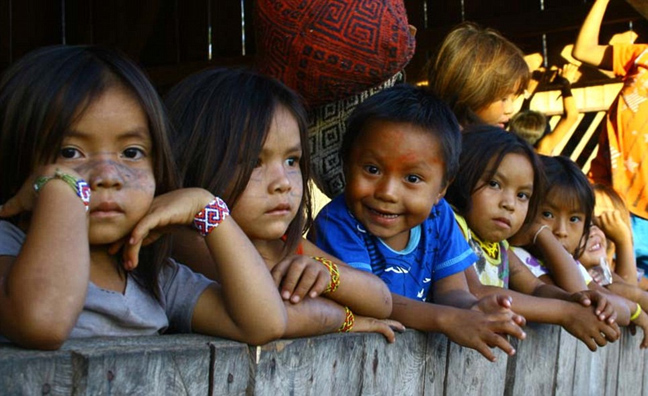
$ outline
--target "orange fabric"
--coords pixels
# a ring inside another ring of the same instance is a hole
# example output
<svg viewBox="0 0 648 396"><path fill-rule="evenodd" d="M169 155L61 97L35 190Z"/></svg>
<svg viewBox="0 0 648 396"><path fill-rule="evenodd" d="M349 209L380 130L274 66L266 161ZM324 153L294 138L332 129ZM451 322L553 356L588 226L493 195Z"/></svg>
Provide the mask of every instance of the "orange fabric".
<svg viewBox="0 0 648 396"><path fill-rule="evenodd" d="M608 112L605 124L599 138L599 150L597 156L592 162L589 174L590 180L612 186L625 200L630 212L643 218L648 219L648 155L648 45L614 45L613 50L614 74L623 77L624 85Z"/></svg>

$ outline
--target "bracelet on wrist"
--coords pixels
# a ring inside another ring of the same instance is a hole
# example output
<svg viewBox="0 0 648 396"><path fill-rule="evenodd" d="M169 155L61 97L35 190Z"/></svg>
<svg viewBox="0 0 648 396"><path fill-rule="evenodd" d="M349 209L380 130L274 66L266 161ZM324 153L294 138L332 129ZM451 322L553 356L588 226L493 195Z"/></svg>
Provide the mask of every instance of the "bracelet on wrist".
<svg viewBox="0 0 648 396"><path fill-rule="evenodd" d="M315 260L318 261L324 265L328 269L330 276L330 280L329 284L326 288L321 294L326 294L335 292L338 288L340 283L340 277L339 270L337 264L332 261L322 257L311 257Z"/></svg>
<svg viewBox="0 0 648 396"><path fill-rule="evenodd" d="M345 321L337 331L340 332L350 332L352 329L354 325L355 319L355 317L351 310L346 306L344 307L345 311Z"/></svg>
<svg viewBox="0 0 648 396"><path fill-rule="evenodd" d="M537 239L542 230L547 229L549 229L549 226L545 224L546 225L542 225L536 232L533 238L532 243L535 245L537 241Z"/></svg>
<svg viewBox="0 0 648 396"><path fill-rule="evenodd" d="M204 209L199 212L194 218L193 223L194 227L198 230L201 235L205 237L208 235L217 227L231 214L226 204L221 198L216 197L206 205Z"/></svg>
<svg viewBox="0 0 648 396"><path fill-rule="evenodd" d="M35 193L38 194L43 187L50 181L54 179L60 179L70 186L72 189L81 200L84 205L86 211L88 211L90 202L91 190L88 184L82 179L78 179L57 169L56 170L53 176L41 176L36 179L33 186Z"/></svg>
<svg viewBox="0 0 648 396"><path fill-rule="evenodd" d="M631 321L633 321L637 319L640 315L642 311L641 305L638 303L636 303L637 306L635 312L631 315L630 320Z"/></svg>

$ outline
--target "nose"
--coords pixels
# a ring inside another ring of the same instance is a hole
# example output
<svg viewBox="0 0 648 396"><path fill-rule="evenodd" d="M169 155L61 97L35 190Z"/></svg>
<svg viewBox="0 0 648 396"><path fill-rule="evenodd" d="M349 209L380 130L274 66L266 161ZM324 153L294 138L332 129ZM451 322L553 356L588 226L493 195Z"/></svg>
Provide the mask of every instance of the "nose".
<svg viewBox="0 0 648 396"><path fill-rule="evenodd" d="M90 176L90 180L88 181L92 190L96 190L100 188L108 189L109 188L121 189L124 183L123 176L119 169L119 165L112 161L107 159L97 161L91 165Z"/></svg>
<svg viewBox="0 0 648 396"><path fill-rule="evenodd" d="M507 191L503 191L502 193L500 205L503 208L508 211L514 211L515 207L515 194L512 192Z"/></svg>
<svg viewBox="0 0 648 396"><path fill-rule="evenodd" d="M375 198L382 201L387 202L398 202L398 189L396 180L393 180L393 178L387 177L383 177L376 185L374 193Z"/></svg>
<svg viewBox="0 0 648 396"><path fill-rule="evenodd" d="M292 187L290 178L288 174L289 170L286 170L283 164L272 167L269 169L271 182L269 184L269 188L270 192L275 192L284 193L290 191Z"/></svg>
<svg viewBox="0 0 648 396"><path fill-rule="evenodd" d="M554 227L553 232L556 237L560 239L565 238L566 238L568 234L567 229L567 220L565 219L558 219Z"/></svg>

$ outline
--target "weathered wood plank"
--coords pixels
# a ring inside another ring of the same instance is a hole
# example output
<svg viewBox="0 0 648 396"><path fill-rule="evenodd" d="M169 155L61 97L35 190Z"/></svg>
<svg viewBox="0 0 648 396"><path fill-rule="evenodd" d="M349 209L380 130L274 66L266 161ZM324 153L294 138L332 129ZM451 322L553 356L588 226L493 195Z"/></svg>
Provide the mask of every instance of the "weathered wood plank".
<svg viewBox="0 0 648 396"><path fill-rule="evenodd" d="M363 358L362 395L423 395L426 379L426 366L428 351L426 347L427 337L425 333L409 330L404 333L398 335L395 344L386 344L383 337L373 337L366 339Z"/></svg>
<svg viewBox="0 0 648 396"><path fill-rule="evenodd" d="M252 394L263 396L288 395L322 395L345 394L361 389L364 363L364 341L362 335L350 334L343 337L338 337L331 335L291 340L281 340L260 348L260 353L257 357L256 370L253 381Z"/></svg>
<svg viewBox="0 0 648 396"><path fill-rule="evenodd" d="M561 327L560 327L558 356L555 381L555 395L568 395L573 394L574 374L574 370L576 355L577 344L582 342L574 337Z"/></svg>
<svg viewBox="0 0 648 396"><path fill-rule="evenodd" d="M461 347L454 343L450 343L448 355L448 362L446 370L446 379L445 390L447 394L458 395L478 395L482 396L493 395L503 395L505 388L505 382L507 362L507 355L499 350L494 350L497 360L496 362L491 362L486 359L479 353L474 350Z"/></svg>
<svg viewBox="0 0 648 396"><path fill-rule="evenodd" d="M552 393L555 385L556 363L558 359L560 329L558 326L542 325L530 323L524 328L527 335L526 339L521 341L516 339L512 339L512 344L516 349L516 353L513 357L508 359L508 364L506 376L506 390L505 395L509 396L518 395L548 395Z"/></svg>
<svg viewBox="0 0 648 396"><path fill-rule="evenodd" d="M446 372L446 363L450 342L446 336L436 333L429 333L427 338L425 383L424 396L444 395Z"/></svg>
<svg viewBox="0 0 648 396"><path fill-rule="evenodd" d="M65 351L48 352L44 351L31 351L9 346L0 345L0 392L4 395L36 395L40 394L59 395L69 395L73 387L73 369L72 358L69 352Z"/></svg>
<svg viewBox="0 0 648 396"><path fill-rule="evenodd" d="M625 396L642 395L642 379L640 376L645 370L644 364L646 357L645 351L639 348L643 335L639 329L636 336L633 336L625 329L619 341L620 345L619 365L617 394Z"/></svg>

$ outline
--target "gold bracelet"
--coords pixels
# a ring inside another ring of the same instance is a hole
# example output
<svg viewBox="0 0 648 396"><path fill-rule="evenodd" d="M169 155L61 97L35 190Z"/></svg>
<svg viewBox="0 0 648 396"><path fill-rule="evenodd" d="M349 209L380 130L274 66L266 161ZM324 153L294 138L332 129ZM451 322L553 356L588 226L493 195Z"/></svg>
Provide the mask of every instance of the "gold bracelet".
<svg viewBox="0 0 648 396"><path fill-rule="evenodd" d="M347 332L351 331L354 325L355 319L355 317L351 310L346 306L344 307L345 311L345 321L337 331L340 332Z"/></svg>
<svg viewBox="0 0 648 396"><path fill-rule="evenodd" d="M326 294L335 292L338 288L340 284L340 276L338 268L336 264L332 261L322 257L311 257L315 260L318 261L324 265L328 269L330 276L330 283L322 293L322 294Z"/></svg>
<svg viewBox="0 0 648 396"><path fill-rule="evenodd" d="M642 311L641 305L638 303L637 302L637 306L635 311L630 318L630 321L633 321L637 319L640 315Z"/></svg>

